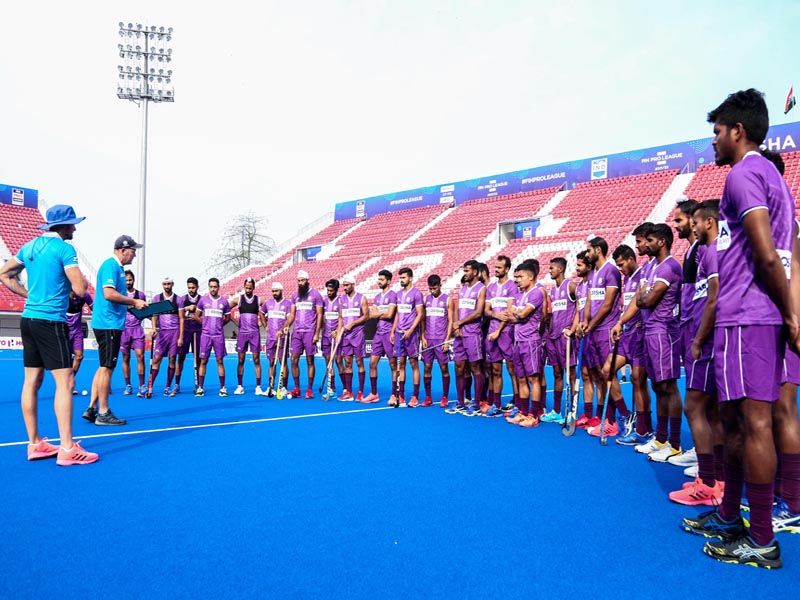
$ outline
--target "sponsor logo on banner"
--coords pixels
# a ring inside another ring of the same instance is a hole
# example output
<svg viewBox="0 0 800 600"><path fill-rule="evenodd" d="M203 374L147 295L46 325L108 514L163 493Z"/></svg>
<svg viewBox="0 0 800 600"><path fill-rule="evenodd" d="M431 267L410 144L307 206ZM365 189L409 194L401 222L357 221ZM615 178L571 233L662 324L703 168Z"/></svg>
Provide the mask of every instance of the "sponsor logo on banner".
<svg viewBox="0 0 800 600"><path fill-rule="evenodd" d="M440 187L440 193L439 204L446 204L454 202L455 198L454 199L455 184L445 185Z"/></svg>
<svg viewBox="0 0 800 600"><path fill-rule="evenodd" d="M12 205L20 206L24 206L24 190L17 188L12 188Z"/></svg>
<svg viewBox="0 0 800 600"><path fill-rule="evenodd" d="M591 167L591 180L603 179L607 178L608 170L608 158L601 158L592 160Z"/></svg>
<svg viewBox="0 0 800 600"><path fill-rule="evenodd" d="M523 239L528 239L532 238L532 234L533 230L532 226L528 225L523 228Z"/></svg>
<svg viewBox="0 0 800 600"><path fill-rule="evenodd" d="M23 347L22 341L20 337L0 337L0 350L17 349L22 349Z"/></svg>
<svg viewBox="0 0 800 600"><path fill-rule="evenodd" d="M356 208L355 217L358 218L363 218L365 215L366 202L363 200L357 201Z"/></svg>

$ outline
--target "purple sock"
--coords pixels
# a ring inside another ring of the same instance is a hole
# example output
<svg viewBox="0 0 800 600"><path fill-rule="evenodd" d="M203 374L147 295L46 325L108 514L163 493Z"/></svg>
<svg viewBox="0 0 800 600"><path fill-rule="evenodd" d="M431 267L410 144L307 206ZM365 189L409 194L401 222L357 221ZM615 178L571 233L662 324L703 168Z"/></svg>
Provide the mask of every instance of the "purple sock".
<svg viewBox="0 0 800 600"><path fill-rule="evenodd" d="M562 405L563 390L554 390L554 405L553 409L555 412L560 414L562 409Z"/></svg>
<svg viewBox="0 0 800 600"><path fill-rule="evenodd" d="M377 394L377 377L374 377L370 376L371 393L373 394Z"/></svg>
<svg viewBox="0 0 800 600"><path fill-rule="evenodd" d="M471 388L472 386L472 375L468 372L464 377L464 395L465 399L469 399L471 401L473 397Z"/></svg>
<svg viewBox="0 0 800 600"><path fill-rule="evenodd" d="M726 461L724 467L724 475L725 491L722 501L718 511L721 518L726 521L730 521L740 516L740 508L743 491L744 479L744 472L741 465L733 465Z"/></svg>
<svg viewBox="0 0 800 600"><path fill-rule="evenodd" d="M657 417L656 436L655 440L662 444L667 443L668 435L668 429L669 417L665 415L665 416L658 415Z"/></svg>
<svg viewBox="0 0 800 600"><path fill-rule="evenodd" d="M517 393L513 399L515 405L520 412L524 414L527 412L527 399L523 400Z"/></svg>
<svg viewBox="0 0 800 600"><path fill-rule="evenodd" d="M365 387L365 382L366 372L364 371L359 371L358 374L359 390L362 394L362 396L364 395Z"/></svg>
<svg viewBox="0 0 800 600"><path fill-rule="evenodd" d="M432 377L423 377L423 382L426 395L426 397L431 397L432 393Z"/></svg>
<svg viewBox="0 0 800 600"><path fill-rule="evenodd" d="M261 386L261 382L262 378L260 377L256 377L256 383L257 387L259 387Z"/></svg>
<svg viewBox="0 0 800 600"><path fill-rule="evenodd" d="M418 399L419 395L420 383L414 383L412 388L412 396L417 397Z"/></svg>
<svg viewBox="0 0 800 600"><path fill-rule="evenodd" d="M649 433L646 422L646 415L641 413L637 413L636 420L636 426L635 431L640 435L644 435Z"/></svg>
<svg viewBox="0 0 800 600"><path fill-rule="evenodd" d="M653 427L652 418L652 411L648 410L645 412L646 426L646 431L648 432L652 432L654 431Z"/></svg>
<svg viewBox="0 0 800 600"><path fill-rule="evenodd" d="M239 386L242 386L243 380L243 374L238 374L237 372L237 381Z"/></svg>
<svg viewBox="0 0 800 600"><path fill-rule="evenodd" d="M706 486L713 487L715 484L714 461L714 454L709 453L697 453L698 467L698 476Z"/></svg>
<svg viewBox="0 0 800 600"><path fill-rule="evenodd" d="M465 400L465 377L456 375L456 384L457 398L458 406L464 406Z"/></svg>
<svg viewBox="0 0 800 600"><path fill-rule="evenodd" d="M595 416L598 418L602 418L603 408L604 408L604 404L602 404L598 403L595 408L596 412Z"/></svg>
<svg viewBox="0 0 800 600"><path fill-rule="evenodd" d="M623 397L619 399L614 401L615 408L621 416L627 418L630 414Z"/></svg>
<svg viewBox="0 0 800 600"><path fill-rule="evenodd" d="M713 447L714 465L715 480L719 481L724 481L724 445L720 444Z"/></svg>
<svg viewBox="0 0 800 600"><path fill-rule="evenodd" d="M782 453L778 456L781 467L782 483L780 496L787 504L790 511L795 514L800 513L800 454L786 454Z"/></svg>
<svg viewBox="0 0 800 600"><path fill-rule="evenodd" d="M765 484L748 483L746 483L748 501L750 506L750 535L757 544L764 546L773 541L774 537L772 522L772 509L774 497L774 486L773 482Z"/></svg>
<svg viewBox="0 0 800 600"><path fill-rule="evenodd" d="M348 384L347 381L347 374L344 372L340 372L339 375L343 390L349 390ZM335 376L333 379L335 380Z"/></svg>
<svg viewBox="0 0 800 600"><path fill-rule="evenodd" d="M144 373L140 373L142 374L138 374L139 382L140 387L144 385L145 381L145 377Z"/></svg>
<svg viewBox="0 0 800 600"><path fill-rule="evenodd" d="M443 396L445 398L449 395L451 379L449 373L442 376Z"/></svg>
<svg viewBox="0 0 800 600"><path fill-rule="evenodd" d="M168 368L167 377L167 386L168 388L172 386L172 382L174 377L175 372L175 368Z"/></svg>
<svg viewBox="0 0 800 600"><path fill-rule="evenodd" d="M203 388L204 386L205 375L198 375L198 386L199 388Z"/></svg>
<svg viewBox="0 0 800 600"><path fill-rule="evenodd" d="M502 395L501 392L493 392L493 402L494 406L498 408L498 409L501 408L502 399Z"/></svg>
<svg viewBox="0 0 800 600"><path fill-rule="evenodd" d="M476 403L483 400L484 396L483 397L484 392L485 380L484 376L481 374L477 374L473 375L475 392L474 398Z"/></svg>
<svg viewBox="0 0 800 600"><path fill-rule="evenodd" d="M612 425L615 421L616 413L616 409L615 402L609 399L608 404L606 415L606 421Z"/></svg>
<svg viewBox="0 0 800 600"><path fill-rule="evenodd" d="M587 417L591 417L593 412L593 403L584 401L584 410L583 415Z"/></svg>
<svg viewBox="0 0 800 600"><path fill-rule="evenodd" d="M225 375L219 375L220 388L225 387L224 376Z"/></svg>
<svg viewBox="0 0 800 600"><path fill-rule="evenodd" d="M682 417L669 417L669 440L670 444L674 449L679 450L681 447L681 429Z"/></svg>

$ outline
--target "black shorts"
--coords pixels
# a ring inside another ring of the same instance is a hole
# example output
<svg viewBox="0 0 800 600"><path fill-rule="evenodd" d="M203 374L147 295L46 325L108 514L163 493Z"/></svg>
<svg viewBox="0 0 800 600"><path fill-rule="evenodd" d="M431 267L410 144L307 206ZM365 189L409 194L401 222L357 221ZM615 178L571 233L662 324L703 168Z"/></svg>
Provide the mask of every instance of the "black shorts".
<svg viewBox="0 0 800 600"><path fill-rule="evenodd" d="M93 329L98 346L100 366L113 370L116 366L120 349L122 330L110 329L97 329Z"/></svg>
<svg viewBox="0 0 800 600"><path fill-rule="evenodd" d="M20 324L20 328L23 347L23 359L25 368L44 368L51 371L61 369L72 368L72 351L67 322L28 318L22 317Z"/></svg>

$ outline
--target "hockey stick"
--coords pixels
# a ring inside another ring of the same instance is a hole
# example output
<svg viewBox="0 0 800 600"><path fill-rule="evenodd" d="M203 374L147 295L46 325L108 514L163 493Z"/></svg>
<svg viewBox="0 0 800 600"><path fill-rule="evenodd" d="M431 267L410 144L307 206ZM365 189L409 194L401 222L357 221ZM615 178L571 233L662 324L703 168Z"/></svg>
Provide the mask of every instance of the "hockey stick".
<svg viewBox="0 0 800 600"><path fill-rule="evenodd" d="M568 400L568 409L562 428L562 434L565 436L573 436L576 428L578 395L580 395L580 375L582 366L583 346L583 339L579 345L578 356L576 368L576 390L572 391L571 381L569 374L569 365L571 358L569 351L570 338L568 338L567 363L567 383L569 391Z"/></svg>
<svg viewBox="0 0 800 600"><path fill-rule="evenodd" d="M607 446L606 423L606 417L608 409L608 405L611 400L610 394L611 390L611 383L616 374L614 367L616 364L619 346L619 337L614 343L611 362L607 384L606 396L603 408L600 426L600 445Z"/></svg>

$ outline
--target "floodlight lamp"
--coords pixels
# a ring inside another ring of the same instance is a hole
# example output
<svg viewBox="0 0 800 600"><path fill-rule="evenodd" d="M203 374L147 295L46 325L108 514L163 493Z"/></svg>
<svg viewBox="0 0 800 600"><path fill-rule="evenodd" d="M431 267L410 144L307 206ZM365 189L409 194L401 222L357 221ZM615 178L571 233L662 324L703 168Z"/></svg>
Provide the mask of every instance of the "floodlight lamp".
<svg viewBox="0 0 800 600"><path fill-rule="evenodd" d="M159 55L157 58L158 62L163 62L164 59L163 56Z"/></svg>
<svg viewBox="0 0 800 600"><path fill-rule="evenodd" d="M125 37L126 35L125 31L121 30L119 32L120 37Z"/></svg>
<svg viewBox="0 0 800 600"><path fill-rule="evenodd" d="M171 56L173 52L172 48L168 48L170 49L167 49L167 54Z"/></svg>
<svg viewBox="0 0 800 600"><path fill-rule="evenodd" d="M128 25L128 29L133 29L133 24L129 22ZM139 29L141 29L141 27L139 24Z"/></svg>
<svg viewBox="0 0 800 600"><path fill-rule="evenodd" d="M119 22L119 24L118 24L120 28L120 29L124 29L124 22Z"/></svg>
<svg viewBox="0 0 800 600"><path fill-rule="evenodd" d="M172 27L168 27L167 30L168 33L171 34L172 34L174 30L173 29Z"/></svg>
<svg viewBox="0 0 800 600"><path fill-rule="evenodd" d="M167 35L166 37L166 41L169 42L171 42L172 37L171 35Z"/></svg>
<svg viewBox="0 0 800 600"><path fill-rule="evenodd" d="M156 31L156 26L154 25L152 26L151 27L151 31L154 32Z"/></svg>
<svg viewBox="0 0 800 600"><path fill-rule="evenodd" d="M173 72L170 68L170 70L167 70L167 75L170 76L171 76Z"/></svg>
<svg viewBox="0 0 800 600"><path fill-rule="evenodd" d="M162 33L165 31L165 28L162 26L158 28L158 31Z"/></svg>
<svg viewBox="0 0 800 600"><path fill-rule="evenodd" d="M120 65L119 64L118 69L121 73L123 71L123 67L124 66Z"/></svg>

